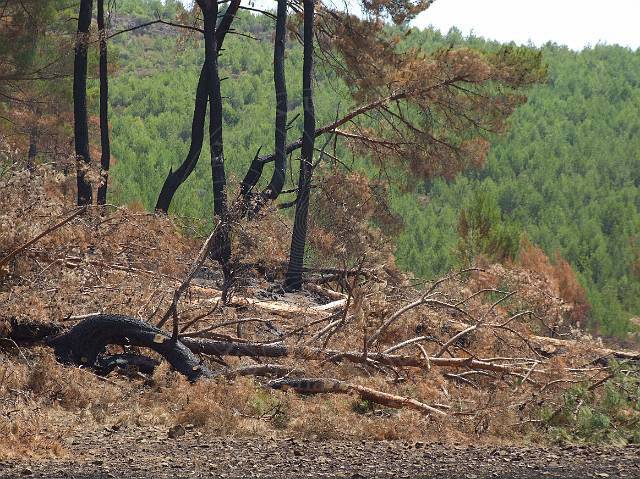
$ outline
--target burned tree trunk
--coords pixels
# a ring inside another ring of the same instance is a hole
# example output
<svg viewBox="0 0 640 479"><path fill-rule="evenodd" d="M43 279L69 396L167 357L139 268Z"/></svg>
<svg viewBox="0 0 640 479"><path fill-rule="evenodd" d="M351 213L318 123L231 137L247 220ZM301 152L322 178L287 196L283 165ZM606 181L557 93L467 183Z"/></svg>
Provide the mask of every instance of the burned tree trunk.
<svg viewBox="0 0 640 479"><path fill-rule="evenodd" d="M225 171L222 126L222 103L217 54L216 23L218 12L218 5L216 0L198 0L198 4L202 11L204 20L205 58L206 81L209 92L209 129L214 207L214 215L220 219L221 225L213 247L211 256L220 262L226 277L228 272L227 267L231 254L231 247L229 235L228 210L226 191L226 180Z"/></svg>
<svg viewBox="0 0 640 479"><path fill-rule="evenodd" d="M297 200L288 267L285 283L285 289L290 291L300 289L302 282L302 272L307 232L308 213L312 171L312 162L315 138L315 114L313 100L312 80L313 68L313 44L314 0L304 0L304 25L303 30L304 48L303 71L303 95L304 127Z"/></svg>
<svg viewBox="0 0 640 479"><path fill-rule="evenodd" d="M195 168L201 151L204 137L204 127L208 94L206 78L206 65L203 65L197 85L194 110L191 131L191 144L185 160L175 172L171 169L163 185L156 204L155 209L164 213L168 213L169 206L179 186L185 181Z"/></svg>
<svg viewBox="0 0 640 479"><path fill-rule="evenodd" d="M286 0L278 0L274 52L274 83L276 99L274 171L269 184L261 194L255 206L256 210L266 201L275 200L281 192L285 182L286 166L286 130L288 107L284 60L285 56L286 38L287 6ZM251 165L246 179L242 184L242 192L245 204L249 204L252 189L261 175L264 163L255 158Z"/></svg>
<svg viewBox="0 0 640 479"><path fill-rule="evenodd" d="M282 190L284 185L286 169L286 142L287 104L287 93L285 77L285 67L284 63L286 40L287 0L278 0L276 29L274 51L274 80L276 99L275 136L275 160L274 171L270 182L264 193L265 197L271 200L276 199Z"/></svg>
<svg viewBox="0 0 640 479"><path fill-rule="evenodd" d="M204 138L204 127L209 90L206 61L201 70L197 86L191 132L191 144L185 160L176 171L170 170L159 195L155 209L166 214L173 198L178 188L189 176L194 170L200 155ZM218 53L220 52L226 35L230 28L240 5L240 0L232 0L227 9L218 27L215 31L215 46Z"/></svg>
<svg viewBox="0 0 640 479"><path fill-rule="evenodd" d="M98 0L97 5L97 18L99 38L99 85L100 97L99 104L100 126L101 148L101 165L100 180L97 192L97 205L104 205L106 202L108 178L108 174L110 163L110 144L108 120L108 64L106 34L104 18L104 0Z"/></svg>
<svg viewBox="0 0 640 479"><path fill-rule="evenodd" d="M78 205L92 204L92 187L86 177L87 170L91 162L89 146L88 118L86 92L87 60L87 52L93 4L93 0L81 0L79 12L75 48L73 88L74 110L74 134L77 172L77 199Z"/></svg>

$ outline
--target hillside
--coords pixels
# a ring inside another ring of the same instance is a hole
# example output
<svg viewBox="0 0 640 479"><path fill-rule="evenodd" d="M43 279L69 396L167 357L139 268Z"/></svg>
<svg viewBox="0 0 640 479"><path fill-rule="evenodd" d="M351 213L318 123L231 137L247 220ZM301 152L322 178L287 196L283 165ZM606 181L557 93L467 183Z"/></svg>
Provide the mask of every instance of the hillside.
<svg viewBox="0 0 640 479"><path fill-rule="evenodd" d="M508 135L495 139L486 168L461 175L453 182L438 180L418 187L417 194L394 193L393 209L404 219L405 228L397 239L398 264L428 279L461 265L456 254L458 221L462 208L473 202L472 194L482 189L500 209L501 220L540 245L551 259L558 254L570 263L587 292L591 307L589 323L604 334L627 335L629 316L640 314L639 247L640 220L638 191L640 154L640 53L613 46L600 46L577 53L553 44L542 48L549 67L549 81L529 92L529 102L514 114ZM111 90L114 168L111 200L120 204L139 204L151 210L169 168L177 166L187 151L193 98L203 51L193 47L193 41L165 28L141 31L117 37L119 73L113 80ZM240 177L259 148L270 151L273 107L271 56L272 27L269 20L246 15L239 17L236 29L256 39L231 34L220 61L224 102L225 140L229 173ZM211 199L207 144L195 173L178 193L171 210L180 215L209 218ZM345 88L330 71L317 70L316 105L320 124L335 117L336 98L342 98L338 106L343 112L350 104ZM445 45L470 45L490 50L498 45L476 38L464 39L455 29L447 34L414 30L403 37L403 46L432 50ZM301 50L295 42L289 42L286 76L291 94L290 118L300 112ZM121 18L141 21L153 17L151 7L145 14L140 2L124 2L119 9ZM365 158L353 158L343 149L338 152L351 164L367 171ZM296 118L291 130L300 129L301 117Z"/></svg>
<svg viewBox="0 0 640 479"><path fill-rule="evenodd" d="M608 46L575 54L551 45L541 51L430 31L407 30L343 15L310 0L300 5L279 1L275 36L268 13L262 20L240 10L241 0L231 0L218 26L218 2L199 1L194 12L185 12L176 0L124 0L105 2L85 0L71 6L64 0L19 0L0 9L0 39L17 38L0 72L0 476L71 477L286 477L292 474L333 477L582 477L587 469L598 477L632 477L640 467L640 321L627 321L635 313L637 188L634 170L637 143L635 53ZM170 171L162 196L186 177L198 156L199 164L170 207L153 210L160 187ZM403 24L411 4L391 0L370 7ZM247 180L239 194L236 189L251 160L249 177L274 176L262 192ZM312 51L341 57L331 68L315 63ZM201 30L206 32L206 68L202 69ZM104 12L113 14L111 34L104 31Z"/></svg>
<svg viewBox="0 0 640 479"><path fill-rule="evenodd" d="M67 178L48 165L32 171L15 169L0 177L0 224L12 224L0 234L0 353L4 364L0 389L0 458L69 456L65 468L83 468L82 461L104 461L97 466L122 467L113 443L136 452L136 467L152 470L165 460L153 459L155 441L218 442L215 436L284 440L339 442L395 440L484 445L581 442L631 445L640 443L639 352L620 350L566 324L573 306L555 297L552 282L533 271L494 264L484 270L457 274L423 286L387 262L372 261L350 274L323 269L310 271L303 291L285 294L273 288L274 278L283 278L286 250L278 255L277 234L265 238L262 224L253 234L259 235L261 248L244 257L245 265L226 302L222 302L222 278L211 260L190 283L183 280L201 255L199 240L184 235L180 226L167 217L115 207L68 210L76 195ZM189 288L177 299L178 340L170 339L170 322L160 325L183 283Z"/></svg>

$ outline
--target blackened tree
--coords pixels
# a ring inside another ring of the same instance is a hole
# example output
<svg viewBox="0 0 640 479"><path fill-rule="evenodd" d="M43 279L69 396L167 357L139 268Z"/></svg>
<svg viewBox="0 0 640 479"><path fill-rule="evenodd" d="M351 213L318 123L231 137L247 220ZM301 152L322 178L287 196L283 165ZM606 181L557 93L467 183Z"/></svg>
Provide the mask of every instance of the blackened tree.
<svg viewBox="0 0 640 479"><path fill-rule="evenodd" d="M106 203L108 179L108 175L110 160L110 144L108 118L108 68L107 45L107 31L105 27L104 0L98 0L97 5L97 20L99 40L99 82L100 96L99 105L100 127L101 161L101 167L100 180L97 191L97 204L102 205Z"/></svg>
<svg viewBox="0 0 640 479"><path fill-rule="evenodd" d="M77 175L77 205L87 205L92 203L92 187L86 176L91 163L89 137L86 83L87 85L87 53L89 42L89 29L91 24L93 0L81 0L79 10L75 49L73 87L74 115L74 133Z"/></svg>
<svg viewBox="0 0 640 479"><path fill-rule="evenodd" d="M312 172L312 166L315 138L315 112L313 100L313 51L315 4L315 0L303 0L303 14L304 18L303 25L303 72L302 76L303 84L303 135L295 216L291 242L289 262L285 282L285 290L298 290L302 284L302 271L307 234L309 201Z"/></svg>
<svg viewBox="0 0 640 479"><path fill-rule="evenodd" d="M193 171L199 158L204 138L204 128L209 92L209 85L207 81L207 66L206 61L202 66L196 90L195 103L191 131L191 141L189 150L184 161L176 171L170 171L163 185L155 207L156 211L167 213L172 200L177 190ZM214 33L216 51L221 51L225 36L229 31L240 6L240 0L232 0Z"/></svg>

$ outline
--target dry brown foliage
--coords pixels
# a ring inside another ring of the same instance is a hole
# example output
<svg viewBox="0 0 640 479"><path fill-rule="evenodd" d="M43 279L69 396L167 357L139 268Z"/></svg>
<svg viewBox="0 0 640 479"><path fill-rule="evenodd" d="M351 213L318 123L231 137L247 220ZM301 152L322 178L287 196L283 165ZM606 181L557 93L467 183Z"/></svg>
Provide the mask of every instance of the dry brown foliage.
<svg viewBox="0 0 640 479"><path fill-rule="evenodd" d="M391 409L363 401L356 395L306 395L270 390L267 378L206 379L192 386L164 363L150 377L134 372L100 378L90 371L57 364L49 349L20 346L5 338L0 340L0 432L6 439L0 447L0 456L33 454L58 455L71 448L66 439L75 431L89 431L106 427L157 427L165 431L178 423L226 435L289 435L333 439L411 439L486 442L510 442L537 438L541 430L537 428L541 406L558 407L566 390L577 383L589 385L606 377L607 368L591 364L602 354L602 344L586 338L560 346L545 344L536 337L565 334L564 319L574 306L559 296L562 275L549 277L546 273L494 265L433 284L421 285L395 267L391 252L366 226L377 210L366 201L371 193L370 184L351 174L347 179L357 185L353 194L340 194L340 186L327 179L326 188L332 195L318 199L346 209L324 225L329 232L334 225L352 232L332 239L335 257L349 258L350 247L367 258L353 270L330 269L307 276L323 286L304 292L284 295L273 292L273 281L282 270L282 235L287 226L265 212L263 221L238 225L234 237L239 245L252 243L235 263L243 268L228 305L221 304L216 263L208 263L212 278L196 278L177 308L181 328L205 338L286 344L296 352L277 361L307 377L332 378L420 401L448 414L442 419L403 409ZM168 218L121 208L90 209L16 256L0 273L0 320L21 316L40 321L65 321L67 317L100 311L119 313L155 323L170 304L171 297L199 250L200 242L184 234L184 229ZM73 200L65 190L66 178L43 166L34 174L18 170L0 179L0 258L68 215ZM416 367L400 367L377 362L363 364L312 357L304 352L317 348L356 352L358 356L382 352L407 339L421 338L393 352L411 358L467 358L486 361L502 370L433 366L425 359ZM313 309L338 297L346 298L348 308L324 312ZM252 358L224 358L228 369L255 364ZM351 225L347 209L362 211L363 224ZM393 319L398 311L421 298L418 304ZM222 370L219 364L203 356L213 369ZM368 341L379 328L381 332L375 342Z"/></svg>
<svg viewBox="0 0 640 479"><path fill-rule="evenodd" d="M588 302L585 290L579 282L570 264L557 252L553 264L540 247L523 238L519 254L518 262L522 267L538 274L549 281L553 292L571 307L567 317L575 324L580 322L584 325L591 307Z"/></svg>
<svg viewBox="0 0 640 479"><path fill-rule="evenodd" d="M462 170L483 166L489 147L487 132L501 133L507 128L507 120L517 106L527 100L521 89L544 79L546 72L539 53L511 47L495 52L485 53L465 48L447 48L431 53L400 47L400 37L391 35L379 15L364 19L323 8L319 13L319 45L323 61L335 69L350 89L357 107L348 117L352 120L346 128L334 130L336 134L346 139L351 148L358 153L367 155L381 171L392 171L398 168L411 173L401 178L411 185L420 180L435 177L452 178Z"/></svg>

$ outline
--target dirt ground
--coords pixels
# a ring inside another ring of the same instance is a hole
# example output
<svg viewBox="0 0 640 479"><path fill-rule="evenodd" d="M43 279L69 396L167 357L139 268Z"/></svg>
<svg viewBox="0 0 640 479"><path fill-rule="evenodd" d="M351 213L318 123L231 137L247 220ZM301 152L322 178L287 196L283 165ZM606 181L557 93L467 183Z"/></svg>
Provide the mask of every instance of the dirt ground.
<svg viewBox="0 0 640 479"><path fill-rule="evenodd" d="M407 478L470 479L493 478L515 479L552 478L640 478L640 446L602 449L590 446L574 446L559 448L464 446L394 441L368 442L315 441L291 439L241 439L207 436L194 430L177 430L177 437L170 438L166 429L106 430L92 437L75 436L66 439L69 454L62 459L5 461L0 463L0 478L31 477L92 479L125 477L129 479L222 477L227 478L273 478L296 477L349 478Z"/></svg>

